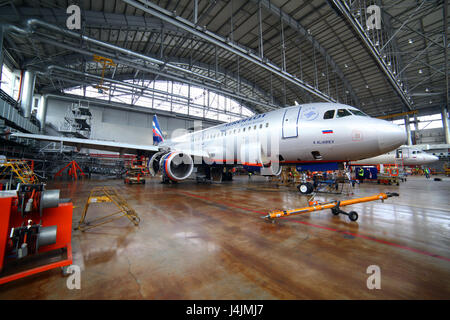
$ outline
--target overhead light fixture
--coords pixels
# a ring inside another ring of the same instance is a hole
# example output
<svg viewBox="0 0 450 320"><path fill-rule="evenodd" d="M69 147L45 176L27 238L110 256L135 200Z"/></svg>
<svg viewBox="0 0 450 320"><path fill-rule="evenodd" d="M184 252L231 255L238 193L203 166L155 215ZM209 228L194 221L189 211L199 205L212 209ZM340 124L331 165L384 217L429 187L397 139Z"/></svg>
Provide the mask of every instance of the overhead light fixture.
<svg viewBox="0 0 450 320"><path fill-rule="evenodd" d="M418 73L421 74L423 73L423 70L421 69L419 69Z"/></svg>
<svg viewBox="0 0 450 320"><path fill-rule="evenodd" d="M410 39L408 40L409 44L412 44L414 42L412 41L414 40Z"/></svg>
<svg viewBox="0 0 450 320"><path fill-rule="evenodd" d="M429 92L429 88L426 88L425 91L428 92Z"/></svg>
<svg viewBox="0 0 450 320"><path fill-rule="evenodd" d="M366 87L368 90L369 86L366 84L365 88Z"/></svg>
<svg viewBox="0 0 450 320"><path fill-rule="evenodd" d="M345 66L343 67L348 68L348 65L346 64L343 65Z"/></svg>
<svg viewBox="0 0 450 320"><path fill-rule="evenodd" d="M432 100L431 101L430 99L429 104L432 104Z"/></svg>

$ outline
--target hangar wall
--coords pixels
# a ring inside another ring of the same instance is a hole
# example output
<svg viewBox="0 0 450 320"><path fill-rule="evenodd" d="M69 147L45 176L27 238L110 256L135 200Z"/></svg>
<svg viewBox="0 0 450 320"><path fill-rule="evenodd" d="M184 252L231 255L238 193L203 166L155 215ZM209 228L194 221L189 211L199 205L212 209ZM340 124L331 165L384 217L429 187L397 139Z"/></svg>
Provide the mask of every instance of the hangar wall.
<svg viewBox="0 0 450 320"><path fill-rule="evenodd" d="M90 139L108 140L122 142L151 145L153 144L152 121L154 113L149 110L149 112L145 112L125 110L104 106L89 104L89 107L92 114L91 131ZM55 128L60 128L64 121L68 108L72 105L71 101L49 97L48 100L46 122L52 124ZM166 138L170 137L175 130L180 128L187 129L194 127L194 120L182 119L158 114L158 121L165 137ZM202 128L204 128L216 125L220 122L201 121ZM45 129L49 134L54 132L51 128ZM87 103L82 104L87 106Z"/></svg>

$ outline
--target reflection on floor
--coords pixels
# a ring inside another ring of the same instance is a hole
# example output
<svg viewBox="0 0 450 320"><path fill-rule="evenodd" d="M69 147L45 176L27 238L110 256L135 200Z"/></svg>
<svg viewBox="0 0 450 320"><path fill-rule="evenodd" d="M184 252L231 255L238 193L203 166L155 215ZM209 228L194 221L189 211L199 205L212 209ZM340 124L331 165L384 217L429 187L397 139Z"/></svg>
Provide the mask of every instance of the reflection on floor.
<svg viewBox="0 0 450 320"><path fill-rule="evenodd" d="M85 232L73 231L74 264L81 266L81 290L69 290L59 270L53 270L0 286L0 299L290 299L448 299L450 295L450 178L439 181L427 180L423 177L412 177L398 187L365 183L356 187L354 197L366 196L381 192L400 192L400 197L380 202L365 203L352 206L359 214L359 220L353 223L345 216L334 216L327 210L283 219L274 223L266 222L260 217L273 209L289 209L305 206L308 198L300 195L294 188L278 187L255 175L250 181L247 177L237 177L233 182L220 184L197 184L192 181L171 185L163 185L156 179L148 180L146 185L124 185L122 180L59 182L50 183L48 188L61 188L61 197L71 197L75 206L73 226L76 226L91 188L101 185L116 186L141 217L141 224L136 228L125 218ZM372 265L380 266L381 274L381 290L367 288L367 268ZM103 205L91 210L92 216L103 215L114 207ZM345 195L319 195L317 199L347 199Z"/></svg>

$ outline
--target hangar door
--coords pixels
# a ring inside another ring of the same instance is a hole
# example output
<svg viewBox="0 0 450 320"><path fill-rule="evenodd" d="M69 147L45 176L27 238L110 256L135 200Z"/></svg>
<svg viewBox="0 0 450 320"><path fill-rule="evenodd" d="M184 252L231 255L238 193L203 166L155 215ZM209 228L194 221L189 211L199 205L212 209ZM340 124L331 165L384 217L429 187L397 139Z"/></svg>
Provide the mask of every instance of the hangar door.
<svg viewBox="0 0 450 320"><path fill-rule="evenodd" d="M282 133L282 137L285 138L293 138L298 136L298 125L299 115L301 108L300 106L296 106L285 110L284 117L283 115Z"/></svg>

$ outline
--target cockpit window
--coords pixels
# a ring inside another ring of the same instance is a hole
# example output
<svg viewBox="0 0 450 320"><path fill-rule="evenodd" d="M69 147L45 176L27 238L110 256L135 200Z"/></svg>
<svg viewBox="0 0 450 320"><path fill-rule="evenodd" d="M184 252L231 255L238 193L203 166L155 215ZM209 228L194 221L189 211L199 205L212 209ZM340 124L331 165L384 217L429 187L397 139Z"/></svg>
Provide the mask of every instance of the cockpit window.
<svg viewBox="0 0 450 320"><path fill-rule="evenodd" d="M323 118L324 119L330 119L334 118L335 110L329 110L325 112Z"/></svg>
<svg viewBox="0 0 450 320"><path fill-rule="evenodd" d="M349 111L355 115L359 116L363 116L368 117L368 115L361 111L356 109L349 109Z"/></svg>
<svg viewBox="0 0 450 320"><path fill-rule="evenodd" d="M416 154L416 151L412 151L412 154Z"/></svg>
<svg viewBox="0 0 450 320"><path fill-rule="evenodd" d="M339 118L349 116L353 115L348 111L349 110L344 109L338 109L337 113L337 117Z"/></svg>

